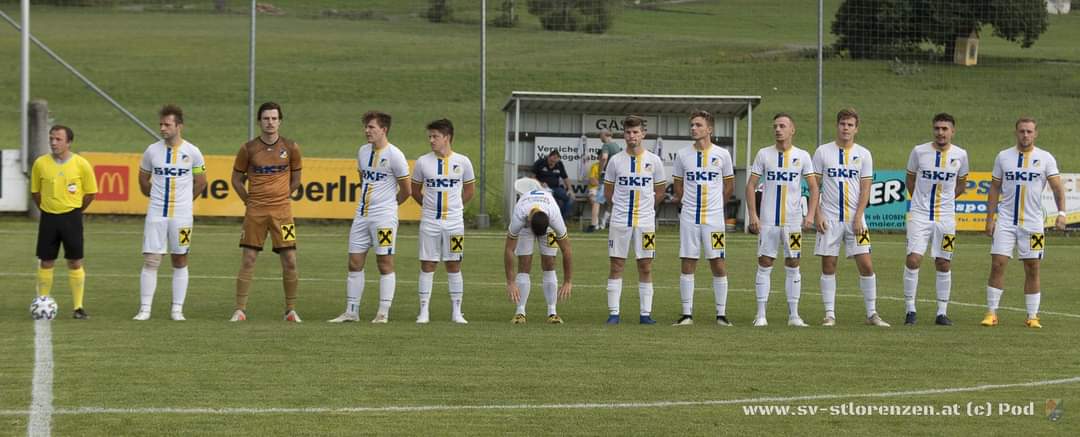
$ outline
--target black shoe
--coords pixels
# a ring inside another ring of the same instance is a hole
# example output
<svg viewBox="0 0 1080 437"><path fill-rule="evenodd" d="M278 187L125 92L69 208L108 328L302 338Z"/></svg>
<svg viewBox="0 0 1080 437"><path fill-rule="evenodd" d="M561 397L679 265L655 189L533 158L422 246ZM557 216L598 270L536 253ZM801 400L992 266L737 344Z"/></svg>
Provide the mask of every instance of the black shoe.
<svg viewBox="0 0 1080 437"><path fill-rule="evenodd" d="M86 313L84 309L80 307L80 308L75 309L73 313L73 318L75 319L84 320L89 319L89 315Z"/></svg>
<svg viewBox="0 0 1080 437"><path fill-rule="evenodd" d="M725 317L727 316L719 315L716 318L716 323L720 326L729 327L734 325Z"/></svg>
<svg viewBox="0 0 1080 437"><path fill-rule="evenodd" d="M677 321L673 323L673 326L683 326L692 325L693 323L693 319L691 315L682 315Z"/></svg>
<svg viewBox="0 0 1080 437"><path fill-rule="evenodd" d="M907 312L905 316L905 320L904 324L907 325L915 325L916 323L916 312Z"/></svg>
<svg viewBox="0 0 1080 437"><path fill-rule="evenodd" d="M596 228L595 226L590 225L583 231L586 233L591 233L595 232Z"/></svg>
<svg viewBox="0 0 1080 437"><path fill-rule="evenodd" d="M952 322L948 316L944 314L941 314L936 316L935 323L936 325L945 326L951 326Z"/></svg>

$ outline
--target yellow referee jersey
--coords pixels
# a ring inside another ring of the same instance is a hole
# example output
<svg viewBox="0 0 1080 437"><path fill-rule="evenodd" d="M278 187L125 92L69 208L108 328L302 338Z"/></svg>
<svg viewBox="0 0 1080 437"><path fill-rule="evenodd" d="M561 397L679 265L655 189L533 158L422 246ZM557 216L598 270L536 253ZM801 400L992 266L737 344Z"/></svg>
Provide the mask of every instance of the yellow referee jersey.
<svg viewBox="0 0 1080 437"><path fill-rule="evenodd" d="M82 207L84 195L97 193L98 189L94 172L92 166L85 158L73 153L69 159L62 163L58 163L51 154L42 156L35 160L31 174L31 193L40 193L41 199L40 209L51 214L63 214Z"/></svg>

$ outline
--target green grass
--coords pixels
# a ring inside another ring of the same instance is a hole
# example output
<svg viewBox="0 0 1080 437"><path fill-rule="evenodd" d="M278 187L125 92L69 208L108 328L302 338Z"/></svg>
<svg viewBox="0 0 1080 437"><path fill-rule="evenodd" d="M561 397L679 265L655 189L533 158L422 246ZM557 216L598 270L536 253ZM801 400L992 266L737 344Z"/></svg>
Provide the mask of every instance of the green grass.
<svg viewBox="0 0 1080 437"><path fill-rule="evenodd" d="M281 322L282 295L277 262L268 253L260 258L247 323L229 324L239 252L235 246L238 224L230 221L200 222L195 231L186 323L168 322L169 269L163 267L152 321L129 321L137 308L141 220L92 217L87 223L87 308L93 319L83 322L70 320L70 298L63 268L59 267L54 292L62 316L52 323L55 361L54 405L59 408L93 407L122 408L334 408L446 405L519 405L727 400L835 394L859 394L1030 382L1080 376L1080 357L1073 346L1080 340L1080 292L1068 285L1080 241L1051 234L1043 267L1043 331L1023 328L1020 264L1009 265L1000 327L980 328L989 241L983 236L963 235L956 255L951 329L933 326L933 269L923 265L918 326L904 327L900 284L903 236L874 236L880 312L895 327L882 330L862 325L862 301L851 262L840 264L837 328L787 328L782 273L774 272L769 328L752 329L754 239L741 235L729 235L730 315L737 326L728 330L715 326L707 272L699 268L695 327L669 327L679 311L675 228L661 228L655 271L657 326L641 327L632 319L637 307L636 274L628 273L622 303L627 322L618 327L605 327L605 236L574 233L575 283L573 298L558 307L566 325L543 325L539 273L534 272L529 325L510 326L513 306L506 301L499 262L503 237L495 232L466 234L464 327L450 324L444 272L437 273L430 326L414 325L416 306L416 226L401 228L397 256L398 290L388 326L326 324L343 309L346 223L300 223L301 326ZM98 414L53 416L56 435L349 434L604 434L867 435L960 435L993 428L997 433L1075 434L1080 428L1072 403L1080 396L1080 384L1001 389L978 392L778 403L797 405L941 405L991 402L1036 403L1036 417L749 417L740 404L612 409L538 409L276 414ZM0 235L10 249L0 254L0 331L0 410L25 410L29 407L33 357L33 326L25 312L33 293L34 223L22 219L0 218ZM817 258L806 256L801 314L813 325L822 315L817 283ZM1065 417L1055 424L1044 418L1041 405L1049 398L1064 399ZM367 321L377 301L377 279L370 273L361 311ZM2 434L24 434L25 416L0 416Z"/></svg>
<svg viewBox="0 0 1080 437"><path fill-rule="evenodd" d="M770 144L770 114L781 110L794 114L799 124L796 142L811 149L814 142L816 63L801 52L816 43L816 9L811 2L742 0L693 2L665 6L657 11L623 9L610 32L603 35L542 32L534 16L522 13L520 28L489 30L488 169L491 200L497 205L502 195L503 103L512 90L636 93L762 95L753 129L755 148ZM459 5L464 22L437 26L417 16L425 2L312 2L287 0L275 2L287 15L259 17L257 100L278 100L286 106L284 133L299 140L308 156L350 158L362 137L358 118L367 109L380 108L396 116L390 136L411 157L426 152L424 123L446 115L458 124L457 149L479 161L479 36L474 5ZM923 64L911 75L896 75L885 61L851 61L831 57L825 67L825 140L832 138L831 115L842 106L853 105L864 115L859 141L871 147L879 169L902 168L911 146L928 140L930 115L940 111L952 112L959 119L957 142L971 150L972 169L989 170L995 152L1012 144L1012 123L1020 114L1034 114L1041 122L1040 142L1066 163L1080 159L1080 151L1067 147L1080 133L1070 118L1080 111L1080 47L1080 15L1051 17L1050 28L1029 50L984 34L979 67ZM210 154L232 154L247 137L247 18L241 13L218 15L205 12L209 1L177 1L201 7L189 13L133 12L117 8L34 8L33 27L35 34L153 127L155 110L166 102L179 102L187 112L186 135ZM78 133L77 150L139 151L150 138L37 50L33 55L33 97L47 99L56 122L72 125ZM7 59L0 73L0 113L0 147L15 148L18 143L18 37L11 27L0 26L0 59ZM320 10L331 8L378 11L379 20L316 19ZM825 14L830 20L839 2L829 1ZM16 16L17 5L6 1L4 11ZM243 11L244 2L231 2L232 10Z"/></svg>

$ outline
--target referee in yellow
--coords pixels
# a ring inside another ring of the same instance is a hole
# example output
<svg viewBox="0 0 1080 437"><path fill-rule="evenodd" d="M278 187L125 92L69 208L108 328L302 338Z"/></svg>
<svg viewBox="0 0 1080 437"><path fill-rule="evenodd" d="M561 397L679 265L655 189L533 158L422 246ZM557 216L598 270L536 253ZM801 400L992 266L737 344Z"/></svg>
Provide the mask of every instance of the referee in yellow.
<svg viewBox="0 0 1080 437"><path fill-rule="evenodd" d="M31 193L35 203L41 211L36 253L40 261L37 273L37 291L39 296L49 296L53 281L54 265L62 243L69 270L69 282L72 295L75 319L85 319L89 317L83 307L85 276L83 265L84 254L82 213L90 205L98 191L95 175L91 164L84 158L71 152L71 144L74 139L74 133L68 126L56 125L50 129L49 136L51 154L34 160L31 175Z"/></svg>

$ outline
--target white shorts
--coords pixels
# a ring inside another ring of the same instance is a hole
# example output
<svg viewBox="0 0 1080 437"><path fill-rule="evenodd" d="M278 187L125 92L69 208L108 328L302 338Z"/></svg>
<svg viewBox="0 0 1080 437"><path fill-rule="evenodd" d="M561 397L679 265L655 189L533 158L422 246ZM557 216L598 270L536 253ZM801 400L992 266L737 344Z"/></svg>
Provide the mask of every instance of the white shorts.
<svg viewBox="0 0 1080 437"><path fill-rule="evenodd" d="M626 259L630 247L632 244L637 259L645 259L654 258L656 242L655 227L648 228L636 227L610 226L609 231L609 257L620 258Z"/></svg>
<svg viewBox="0 0 1080 437"><path fill-rule="evenodd" d="M518 236L514 253L518 256L530 256L534 254L534 242L536 242L542 256L557 256L557 250L556 235L550 231L542 237L535 237L529 229L524 229Z"/></svg>
<svg viewBox="0 0 1080 437"><path fill-rule="evenodd" d="M1004 225L1001 223L997 223L992 237L991 254L1005 256L1012 258L1014 246L1018 255L1019 259L1042 259L1045 247L1045 234L1041 232L1032 232L1022 229L1010 224Z"/></svg>
<svg viewBox="0 0 1080 437"><path fill-rule="evenodd" d="M943 222L915 219L911 219L906 223L907 239L907 253L924 255L928 244L931 245L931 256L942 259L951 260L956 247L955 221L949 222Z"/></svg>
<svg viewBox="0 0 1080 437"><path fill-rule="evenodd" d="M144 227L144 241L142 253L163 254L169 253L179 255L189 254L193 221L192 217L155 217L147 216Z"/></svg>
<svg viewBox="0 0 1080 437"><path fill-rule="evenodd" d="M463 257L464 227L464 222L450 223L442 221L428 221L422 220L419 229L419 240L418 244L420 261L430 261L434 262L445 261L461 261Z"/></svg>
<svg viewBox="0 0 1080 437"><path fill-rule="evenodd" d="M725 258L725 251L726 241L724 224L697 224L681 222L679 229L680 239L680 247L679 254L680 258L699 259L703 248L706 259Z"/></svg>
<svg viewBox="0 0 1080 437"><path fill-rule="evenodd" d="M376 255L392 255L396 246L396 237L398 226L398 218L394 216L386 216L378 217L357 215L354 219L351 226L349 236L349 253L361 254L367 252L373 248Z"/></svg>
<svg viewBox="0 0 1080 437"><path fill-rule="evenodd" d="M864 233L861 235L855 235L852 229L852 223L835 221L830 220L826 222L826 232L822 233L818 233L815 243L815 255L820 256L839 256L841 244L844 244L846 257L850 258L857 255L866 254L871 252L871 247L870 236L868 228L864 225Z"/></svg>
<svg viewBox="0 0 1080 437"><path fill-rule="evenodd" d="M777 246L783 246L785 258L800 258L802 239L801 229L799 225L772 226L760 225L758 240L758 256L764 256L775 259L777 258Z"/></svg>

